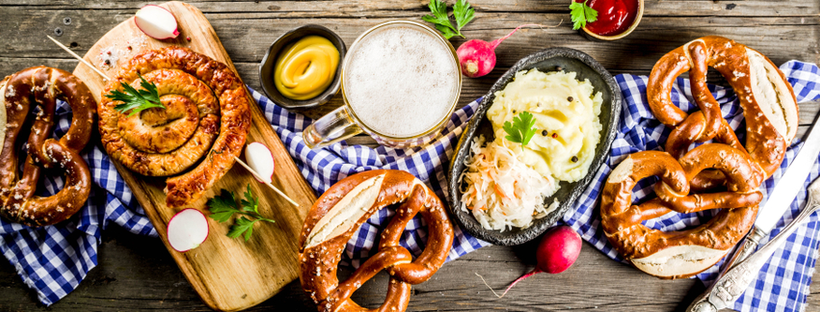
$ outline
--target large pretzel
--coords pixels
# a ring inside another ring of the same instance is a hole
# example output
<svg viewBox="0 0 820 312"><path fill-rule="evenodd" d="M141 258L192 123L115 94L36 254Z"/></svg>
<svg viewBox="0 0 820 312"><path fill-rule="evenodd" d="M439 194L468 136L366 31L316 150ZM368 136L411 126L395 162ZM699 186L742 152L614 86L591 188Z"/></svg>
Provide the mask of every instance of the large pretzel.
<svg viewBox="0 0 820 312"><path fill-rule="evenodd" d="M764 178L769 177L781 164L787 148L796 134L798 123L797 104L791 86L780 71L767 57L752 49L723 37L709 36L694 40L664 55L653 68L647 86L648 103L656 118L673 130L666 142L666 150L676 157L680 157L691 143L708 141L715 138L719 141L748 152L754 162L756 173ZM719 105L708 89L706 79L708 67L713 67L724 76L735 92L743 109L746 126L746 143L744 149L731 128L722 117ZM692 95L701 110L689 115L673 104L670 97L674 81L681 73L689 71ZM699 179L693 182L698 187L712 179Z"/></svg>
<svg viewBox="0 0 820 312"><path fill-rule="evenodd" d="M755 180L751 162L745 153L723 144L706 144L695 148L680 159L680 163L667 153L658 151L645 151L632 154L613 170L604 187L601 204L602 226L610 242L621 255L643 271L659 277L674 278L689 276L705 270L724 256L751 227L762 195L756 190L759 182ZM697 228L674 232L664 232L646 227L640 222L665 215L670 212L687 213L723 208L714 218ZM705 169L717 169L726 175L729 188L725 192L689 195L689 180ZM639 180L656 175L662 180L655 187L658 198L639 205L632 205L632 190Z"/></svg>
<svg viewBox="0 0 820 312"><path fill-rule="evenodd" d="M704 37L685 44L662 57L652 70L647 87L649 105L657 119L673 129L666 142L666 152L648 151L632 154L613 170L604 186L601 203L602 226L610 242L624 258L643 271L662 278L688 277L705 270L721 259L751 229L762 195L757 189L779 166L797 129L797 105L792 89L776 66L759 52L723 37ZM719 105L707 88L706 77L708 67L713 67L725 77L738 96L746 122L746 145L741 144L731 127L722 117ZM723 209L715 217L698 227L676 232L663 232L646 227L641 222L673 212L690 213L708 209ZM701 110L688 115L673 104L670 96L675 78L689 70L693 98ZM639 205L632 205L632 189L640 179L658 175L661 181L655 185L656 198ZM692 143L713 140L722 143L707 143L688 151Z"/></svg>
<svg viewBox="0 0 820 312"><path fill-rule="evenodd" d="M156 86L165 109L153 108L131 116L126 112L119 112L114 109L119 102L104 97L99 107L100 122L99 128L103 145L110 156L131 170L146 176L174 176L166 180L166 204L170 207L180 207L198 198L230 169L242 149L251 125L250 106L244 84L226 65L208 57L185 48L169 47L161 49L148 51L135 56L119 71L117 77L108 84L104 93L114 90L122 90L121 83L127 83L139 89L140 80L139 75Z"/></svg>
<svg viewBox="0 0 820 312"><path fill-rule="evenodd" d="M26 69L5 78L0 84L0 107L4 107L5 115L3 129L2 151L0 155L0 214L9 220L31 226L40 226L54 224L67 219L83 207L89 195L91 184L90 171L79 153L89 142L94 120L96 103L87 86L76 77L60 69L39 66ZM54 195L47 197L36 196L35 192L43 169L64 171L66 179L63 188ZM56 102L58 98L66 101L72 109L72 119L69 130L59 140L51 137L55 124ZM20 145L27 153L23 166L22 174L18 173ZM24 133L29 133L26 143L20 140Z"/></svg>
<svg viewBox="0 0 820 312"><path fill-rule="evenodd" d="M453 242L453 229L440 199L418 179L408 172L396 170L373 170L349 176L331 187L318 199L309 212L300 236L301 283L304 289L317 304L320 311L367 311L350 299L351 294L381 270L387 270L391 276L385 302L380 306L379 311L404 311L408 306L411 286L428 280L444 263ZM367 260L345 281L340 284L337 278L337 267L348 240L371 215L384 207L403 202L390 222L381 234L378 252ZM407 250L398 244L406 225L418 212L428 225L428 238L426 248L415 261Z"/></svg>

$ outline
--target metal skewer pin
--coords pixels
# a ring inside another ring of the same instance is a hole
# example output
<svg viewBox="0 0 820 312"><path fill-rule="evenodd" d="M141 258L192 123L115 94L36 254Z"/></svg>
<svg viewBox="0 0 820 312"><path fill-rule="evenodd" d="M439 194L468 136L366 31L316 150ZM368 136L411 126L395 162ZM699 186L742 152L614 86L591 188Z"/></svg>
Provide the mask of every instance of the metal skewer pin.
<svg viewBox="0 0 820 312"><path fill-rule="evenodd" d="M109 80L110 81L111 79L94 66L88 62L64 45L55 39L50 36L47 35L48 38L64 50L70 54L84 64L89 67L104 78L105 80Z"/></svg>

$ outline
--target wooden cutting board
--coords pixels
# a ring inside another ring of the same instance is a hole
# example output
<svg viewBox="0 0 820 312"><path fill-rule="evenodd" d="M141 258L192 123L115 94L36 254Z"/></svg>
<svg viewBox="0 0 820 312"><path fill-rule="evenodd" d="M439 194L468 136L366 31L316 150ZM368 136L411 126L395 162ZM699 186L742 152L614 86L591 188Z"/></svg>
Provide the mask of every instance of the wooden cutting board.
<svg viewBox="0 0 820 312"><path fill-rule="evenodd" d="M247 142L262 141L273 151L276 166L273 184L299 203L300 207L295 207L266 186L258 182L243 168L237 164L201 198L189 206L207 213L206 201L224 188L235 192L239 198L248 184L259 197L261 214L276 221L275 223L257 222L250 240L228 238L226 234L233 220L221 224L209 218L210 236L200 247L184 253L174 251L169 245L166 237L167 223L175 213L185 208L172 209L165 206L164 179L141 176L115 162L116 167L156 228L169 251L190 283L207 305L218 310L233 311L248 308L264 301L274 295L284 286L298 277L298 236L307 211L316 199L314 192L305 181L277 135L266 120L256 102L251 97L252 123ZM175 45L189 48L226 64L236 72L235 68L211 25L201 11L191 5L175 1L161 4L176 16L181 34L175 39L159 41L146 36L136 26L132 17L126 20L107 33L88 52L83 58L113 78L119 67L142 51ZM99 103L105 83L101 76L82 63L73 72L90 87ZM116 59L112 66L104 65L106 60L109 50Z"/></svg>

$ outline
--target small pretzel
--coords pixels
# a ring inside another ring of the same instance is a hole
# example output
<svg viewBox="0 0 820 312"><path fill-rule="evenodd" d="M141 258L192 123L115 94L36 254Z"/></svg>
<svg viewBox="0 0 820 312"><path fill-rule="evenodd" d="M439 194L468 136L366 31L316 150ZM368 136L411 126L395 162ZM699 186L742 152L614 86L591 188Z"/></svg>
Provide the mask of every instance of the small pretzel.
<svg viewBox="0 0 820 312"><path fill-rule="evenodd" d="M146 176L173 176L166 180L166 206L171 207L181 207L197 199L229 170L242 150L251 125L250 104L245 86L227 65L185 48L169 47L163 49L146 51L133 57L106 87L104 95L113 90L122 90L121 82L139 87L139 75L157 86L157 90L165 109L151 108L133 116L115 110L116 105L120 103L108 98L103 98L98 109L100 118L99 130L104 147L111 157L133 171Z"/></svg>
<svg viewBox="0 0 820 312"><path fill-rule="evenodd" d="M89 142L95 115L96 102L88 88L80 79L60 69L39 66L26 69L7 77L0 85L3 95L0 99L6 112L3 146L0 156L0 215L9 220L31 226L40 226L54 224L66 220L83 207L90 193L91 182L90 171L79 153ZM49 197L34 196L43 169L60 169L65 172L65 184L59 192ZM58 140L51 137L55 124L56 102L58 98L66 101L72 109L72 121L66 134ZM22 173L18 174L18 153L21 149L21 131L31 129L27 142L23 144L27 152Z"/></svg>
<svg viewBox="0 0 820 312"><path fill-rule="evenodd" d="M301 281L303 288L317 304L319 311L366 311L349 297L368 280L381 270L387 270L390 275L390 281L385 302L380 306L379 311L403 311L408 307L411 286L428 280L444 263L453 242L453 229L440 199L418 179L408 172L396 170L373 170L350 176L335 184L318 199L309 212L300 236ZM337 267L346 244L351 237L372 214L385 207L403 202L381 235L378 252L367 260L345 281L340 284L337 278ZM407 224L419 212L428 226L427 247L415 261L407 250L399 245L399 240Z"/></svg>
<svg viewBox="0 0 820 312"><path fill-rule="evenodd" d="M705 270L724 256L751 227L762 195L755 187L761 182L755 180L752 166L747 154L723 144L705 144L694 149L682 157L679 162L667 153L658 151L645 151L632 154L618 165L611 173L603 189L601 205L602 225L608 239L619 253L641 270L662 278L677 278L690 276ZM724 208L708 222L696 228L673 232L664 232L646 227L640 222L665 215L670 212L687 213ZM706 168L720 170L727 178L728 188L726 192L689 195L689 180ZM654 187L659 197L640 205L632 205L632 190L638 181L651 176L658 176L662 179Z"/></svg>

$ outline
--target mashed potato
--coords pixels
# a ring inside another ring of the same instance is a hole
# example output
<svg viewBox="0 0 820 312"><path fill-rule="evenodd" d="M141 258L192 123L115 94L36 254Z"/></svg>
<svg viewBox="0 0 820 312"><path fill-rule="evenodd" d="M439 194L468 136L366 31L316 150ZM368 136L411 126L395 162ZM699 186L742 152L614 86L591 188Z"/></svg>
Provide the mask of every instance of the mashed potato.
<svg viewBox="0 0 820 312"><path fill-rule="evenodd" d="M492 124L496 140L505 140L506 134L503 129L504 122L511 122L515 116L524 111L534 114L536 134L525 147L520 157L523 162L545 177L553 176L557 180L575 182L586 176L595 154L595 149L600 139L601 126L599 119L602 101L601 92L594 92L593 86L588 80L578 81L574 72L541 72L536 69L516 73L515 78L503 90L496 92L494 102L486 114ZM515 142L507 144L521 146Z"/></svg>

